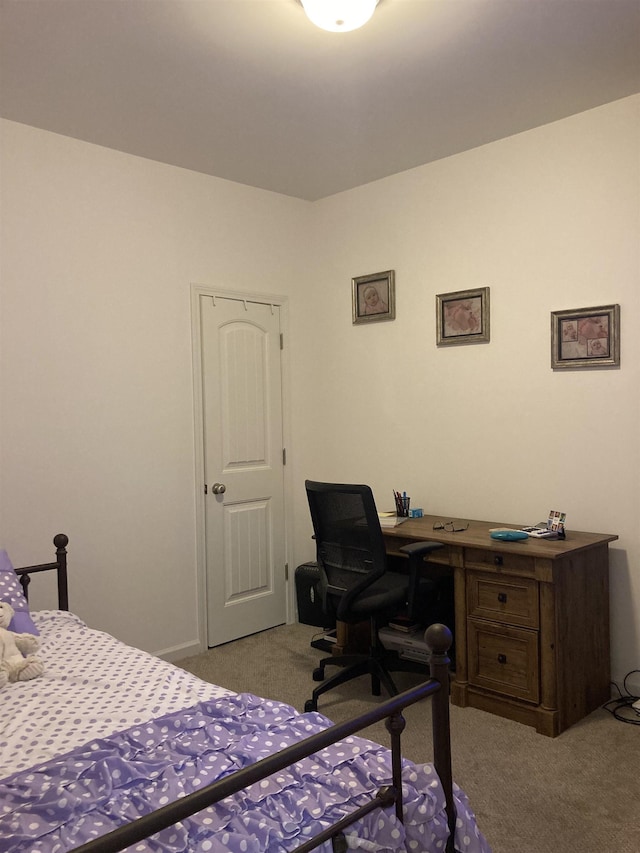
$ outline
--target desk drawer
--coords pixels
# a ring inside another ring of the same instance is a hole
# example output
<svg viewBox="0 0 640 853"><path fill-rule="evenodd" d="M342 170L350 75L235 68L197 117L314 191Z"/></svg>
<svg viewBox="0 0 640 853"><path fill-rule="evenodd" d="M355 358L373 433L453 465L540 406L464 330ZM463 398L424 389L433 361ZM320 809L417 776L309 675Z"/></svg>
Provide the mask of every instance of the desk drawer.
<svg viewBox="0 0 640 853"><path fill-rule="evenodd" d="M529 578L507 577L496 574L469 571L467 585L467 603L468 615L507 624L535 629L539 627L539 614L538 581Z"/></svg>
<svg viewBox="0 0 640 853"><path fill-rule="evenodd" d="M468 619L468 660L470 684L502 694L537 704L539 700L539 666L538 633L531 630L501 626L475 619Z"/></svg>
<svg viewBox="0 0 640 853"><path fill-rule="evenodd" d="M495 549L466 548L464 557L465 567L470 568L486 569L491 571L512 573L534 577L536 569L535 557L511 553Z"/></svg>

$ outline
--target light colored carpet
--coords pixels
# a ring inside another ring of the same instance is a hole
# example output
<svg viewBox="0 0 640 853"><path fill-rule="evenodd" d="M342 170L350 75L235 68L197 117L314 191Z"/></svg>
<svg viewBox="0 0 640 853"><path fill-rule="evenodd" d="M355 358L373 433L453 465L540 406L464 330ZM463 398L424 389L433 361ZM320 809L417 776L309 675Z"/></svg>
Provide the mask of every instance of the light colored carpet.
<svg viewBox="0 0 640 853"><path fill-rule="evenodd" d="M481 828L495 853L638 853L640 849L640 728L617 721L606 711L600 709L553 740L537 734L534 729L478 710L451 707L453 778L467 792ZM318 629L296 623L260 633L181 661L178 665L204 679L238 692L248 692L286 702L301 711L314 686L311 674L322 654L309 644ZM319 698L319 710L336 723L363 712L381 699L370 696L368 680L362 677ZM407 726L402 738L404 755L418 762L431 761L430 706L425 703L406 709ZM366 731L363 735L387 745L389 739L383 723ZM401 690L417 682L419 677L400 673L395 677Z"/></svg>

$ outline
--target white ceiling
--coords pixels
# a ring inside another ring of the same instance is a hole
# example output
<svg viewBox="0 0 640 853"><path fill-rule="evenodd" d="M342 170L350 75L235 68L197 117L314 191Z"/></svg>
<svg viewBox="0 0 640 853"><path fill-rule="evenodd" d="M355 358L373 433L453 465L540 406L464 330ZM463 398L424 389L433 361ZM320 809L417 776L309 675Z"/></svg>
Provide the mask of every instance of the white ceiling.
<svg viewBox="0 0 640 853"><path fill-rule="evenodd" d="M337 35L320 31L307 20L297 0L1 0L0 114L5 118L141 156L311 201L640 92L640 0L381 0L373 19L361 30Z"/></svg>

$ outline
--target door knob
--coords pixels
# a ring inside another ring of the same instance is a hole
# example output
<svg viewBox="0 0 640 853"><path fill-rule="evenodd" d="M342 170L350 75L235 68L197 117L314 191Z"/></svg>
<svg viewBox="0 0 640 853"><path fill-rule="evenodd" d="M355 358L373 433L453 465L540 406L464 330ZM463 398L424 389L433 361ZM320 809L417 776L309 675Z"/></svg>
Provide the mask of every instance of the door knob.
<svg viewBox="0 0 640 853"><path fill-rule="evenodd" d="M212 485L212 490L214 494L221 494L225 493L226 489L226 488L225 484L221 483L214 483L213 487Z"/></svg>

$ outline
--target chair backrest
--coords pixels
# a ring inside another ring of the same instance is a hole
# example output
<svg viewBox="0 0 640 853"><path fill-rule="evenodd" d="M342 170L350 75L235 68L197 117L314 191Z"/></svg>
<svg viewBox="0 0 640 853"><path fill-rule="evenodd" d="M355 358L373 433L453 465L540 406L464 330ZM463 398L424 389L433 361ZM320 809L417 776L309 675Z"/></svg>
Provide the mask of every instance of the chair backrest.
<svg viewBox="0 0 640 853"><path fill-rule="evenodd" d="M329 598L333 599L333 605L339 598L338 618L348 612L351 602L386 571L386 550L375 502L370 487L366 485L335 484L307 480L305 483L316 542L317 559L325 608L328 610Z"/></svg>

